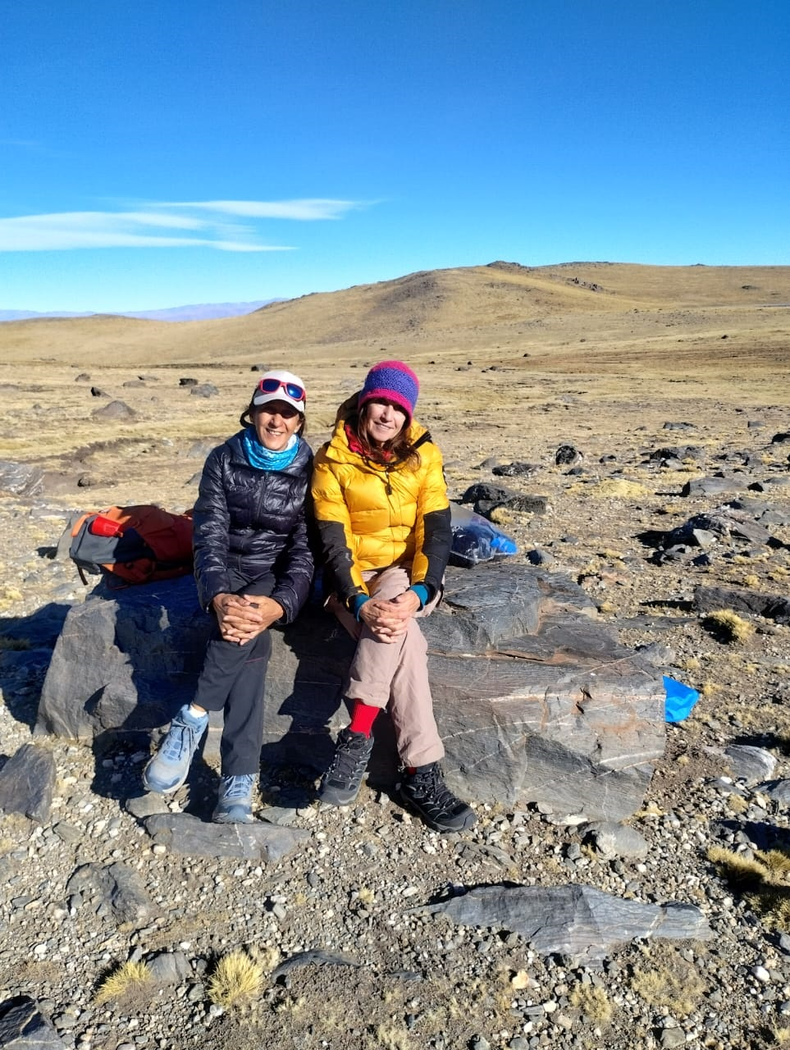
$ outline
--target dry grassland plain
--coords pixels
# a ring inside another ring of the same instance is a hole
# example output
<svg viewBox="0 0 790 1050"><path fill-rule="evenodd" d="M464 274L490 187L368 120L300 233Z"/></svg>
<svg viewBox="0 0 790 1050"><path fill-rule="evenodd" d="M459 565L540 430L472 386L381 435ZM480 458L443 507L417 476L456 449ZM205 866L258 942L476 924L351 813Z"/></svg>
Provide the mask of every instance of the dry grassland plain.
<svg viewBox="0 0 790 1050"><path fill-rule="evenodd" d="M532 269L505 264L413 274L394 281L278 303L241 318L176 324L103 316L0 324L0 457L35 462L64 477L64 495L76 473L93 475L92 502L189 501L182 487L196 467L182 456L195 440L219 441L233 431L254 382L251 366L288 367L303 376L309 389L309 433L314 445L327 437L337 403L361 384L365 366L385 357L402 357L414 367L423 382L418 417L430 427L449 461L475 466L488 455L540 460L557 440L583 444L589 456L592 437L608 452L620 451L640 426L647 442L666 419L681 418L718 431L703 440L734 437L744 420L734 418L735 410L786 409L790 400L790 268L649 267L598 263ZM130 421L106 422L91 414L111 399L121 399L136 413ZM196 397L178 383L183 376L218 387L215 398ZM91 397L90 386L99 387L107 396ZM90 382L74 382L87 371Z"/></svg>

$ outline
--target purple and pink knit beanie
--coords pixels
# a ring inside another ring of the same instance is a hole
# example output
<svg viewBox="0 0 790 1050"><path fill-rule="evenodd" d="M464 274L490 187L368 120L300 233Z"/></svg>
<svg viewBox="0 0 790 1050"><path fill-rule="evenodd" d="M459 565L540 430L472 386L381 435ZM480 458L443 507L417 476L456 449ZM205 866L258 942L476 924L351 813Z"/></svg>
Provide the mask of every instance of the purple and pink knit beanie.
<svg viewBox="0 0 790 1050"><path fill-rule="evenodd" d="M359 397L358 406L360 410L368 401L380 399L391 401L406 412L409 424L412 419L419 392L419 380L413 371L402 361L391 360L378 363L371 368L366 377L365 382Z"/></svg>

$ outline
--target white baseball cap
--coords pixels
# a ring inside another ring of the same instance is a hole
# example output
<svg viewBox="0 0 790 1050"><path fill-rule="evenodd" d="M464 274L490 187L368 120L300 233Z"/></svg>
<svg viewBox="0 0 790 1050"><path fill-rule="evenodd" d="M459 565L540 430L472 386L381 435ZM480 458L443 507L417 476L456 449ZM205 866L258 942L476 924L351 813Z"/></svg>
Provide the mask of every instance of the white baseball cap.
<svg viewBox="0 0 790 1050"><path fill-rule="evenodd" d="M283 401L297 409L301 414L305 413L306 391L302 379L290 372L283 370L275 370L265 373L256 386L253 395L252 401L254 406L259 407L275 400Z"/></svg>

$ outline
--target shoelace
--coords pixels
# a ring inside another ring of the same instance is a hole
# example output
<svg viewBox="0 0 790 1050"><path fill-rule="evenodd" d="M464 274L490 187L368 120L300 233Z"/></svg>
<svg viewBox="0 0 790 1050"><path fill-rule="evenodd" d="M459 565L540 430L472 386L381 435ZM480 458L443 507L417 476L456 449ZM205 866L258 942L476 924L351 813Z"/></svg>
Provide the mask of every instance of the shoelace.
<svg viewBox="0 0 790 1050"><path fill-rule="evenodd" d="M186 725L171 727L171 729L167 735L163 751L163 758L169 761L178 761L185 752L191 749L196 731Z"/></svg>
<svg viewBox="0 0 790 1050"><path fill-rule="evenodd" d="M417 791L424 795L430 795L430 805L440 809L448 808L456 804L457 800L447 787L440 775L438 770L434 769L414 780L413 784Z"/></svg>
<svg viewBox="0 0 790 1050"><path fill-rule="evenodd" d="M368 739L364 738L360 741L350 737L342 748L337 749L327 773L327 778L331 778L339 774L346 776L356 772L362 761L367 762L368 754Z"/></svg>
<svg viewBox="0 0 790 1050"><path fill-rule="evenodd" d="M254 779L254 775L238 775L225 778L223 778L222 793L223 800L233 801L239 799L246 799L250 793Z"/></svg>

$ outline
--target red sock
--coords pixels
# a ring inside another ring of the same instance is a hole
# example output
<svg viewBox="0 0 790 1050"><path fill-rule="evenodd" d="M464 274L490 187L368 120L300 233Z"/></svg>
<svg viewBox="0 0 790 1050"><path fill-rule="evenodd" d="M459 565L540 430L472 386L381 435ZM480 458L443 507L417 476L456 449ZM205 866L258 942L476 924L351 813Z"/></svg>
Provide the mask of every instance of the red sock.
<svg viewBox="0 0 790 1050"><path fill-rule="evenodd" d="M352 717L349 728L352 732L361 733L367 737L371 736L373 724L380 710L380 708L366 704L360 700L353 700L354 706L352 710Z"/></svg>

